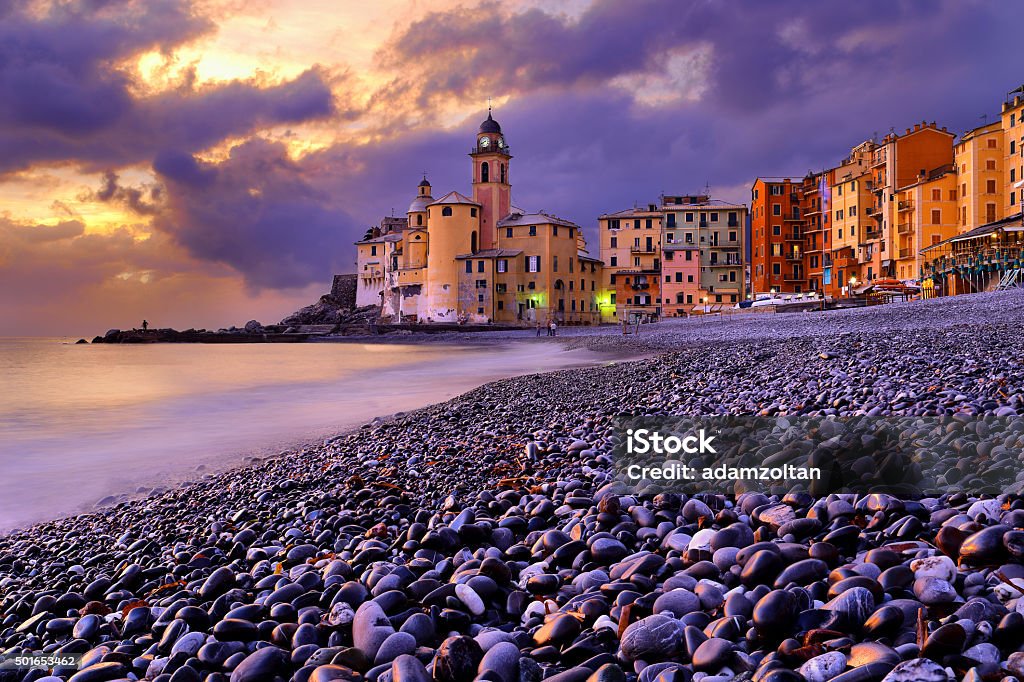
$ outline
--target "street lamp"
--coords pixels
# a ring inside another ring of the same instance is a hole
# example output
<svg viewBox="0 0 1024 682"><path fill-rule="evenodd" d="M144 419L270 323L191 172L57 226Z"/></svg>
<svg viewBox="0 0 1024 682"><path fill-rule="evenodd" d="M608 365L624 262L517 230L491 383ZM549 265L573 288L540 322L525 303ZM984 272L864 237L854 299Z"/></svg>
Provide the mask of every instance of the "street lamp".
<svg viewBox="0 0 1024 682"><path fill-rule="evenodd" d="M849 280L850 295L851 299L854 295L854 287L857 285L858 281L856 276L851 276Z"/></svg>

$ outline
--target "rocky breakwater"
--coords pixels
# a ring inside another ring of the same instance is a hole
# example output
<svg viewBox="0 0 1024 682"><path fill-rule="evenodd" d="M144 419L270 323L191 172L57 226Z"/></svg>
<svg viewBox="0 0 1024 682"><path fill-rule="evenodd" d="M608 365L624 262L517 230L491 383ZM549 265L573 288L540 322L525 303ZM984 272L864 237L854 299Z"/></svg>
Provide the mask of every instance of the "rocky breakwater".
<svg viewBox="0 0 1024 682"><path fill-rule="evenodd" d="M98 514L46 524L0 539L0 652L44 651L82 654L82 669L4 673L5 679L90 682L141 678L158 682L366 681L397 682L624 682L1024 680L1024 498L1014 493L985 498L964 492L911 500L884 494L637 494L613 479L617 414L749 410L750 403L773 413L868 409L988 412L1019 406L1020 369L1009 362L1014 336L936 331L906 333L902 344L911 350L935 336L950 343L926 358L930 387L906 408L891 372L904 372L887 335L864 336L843 356L819 359L818 342L752 343L676 353L650 361L499 381L446 403L296 453ZM863 384L850 388L832 372L840 362L859 367Z"/></svg>

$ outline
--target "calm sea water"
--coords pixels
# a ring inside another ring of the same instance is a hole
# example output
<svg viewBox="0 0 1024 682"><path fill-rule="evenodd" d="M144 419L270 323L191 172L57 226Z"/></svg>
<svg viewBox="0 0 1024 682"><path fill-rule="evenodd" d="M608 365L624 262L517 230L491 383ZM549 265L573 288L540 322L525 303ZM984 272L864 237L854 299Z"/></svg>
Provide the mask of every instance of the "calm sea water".
<svg viewBox="0 0 1024 682"><path fill-rule="evenodd" d="M246 456L275 454L288 445L339 433L370 419L435 403L497 378L597 362L592 355L563 351L551 344L521 343L493 346L377 345L319 343L287 345L75 345L55 339L0 339L0 531L93 508L96 501L110 494L133 493L141 487L171 486L195 474L201 465L208 472L240 464Z"/></svg>

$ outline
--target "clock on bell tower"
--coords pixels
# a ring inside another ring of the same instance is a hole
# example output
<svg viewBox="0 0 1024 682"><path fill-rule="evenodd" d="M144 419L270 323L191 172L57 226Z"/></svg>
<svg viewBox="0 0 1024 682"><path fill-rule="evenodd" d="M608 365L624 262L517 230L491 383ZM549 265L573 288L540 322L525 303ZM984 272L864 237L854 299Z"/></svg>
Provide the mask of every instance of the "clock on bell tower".
<svg viewBox="0 0 1024 682"><path fill-rule="evenodd" d="M507 142L503 136L500 125L493 119L489 107L487 119L483 121L477 134L476 145L470 154L473 164L473 199L482 205L480 229L481 238L480 249L496 248L498 242L497 222L509 214L511 209L510 196L509 163L512 157Z"/></svg>

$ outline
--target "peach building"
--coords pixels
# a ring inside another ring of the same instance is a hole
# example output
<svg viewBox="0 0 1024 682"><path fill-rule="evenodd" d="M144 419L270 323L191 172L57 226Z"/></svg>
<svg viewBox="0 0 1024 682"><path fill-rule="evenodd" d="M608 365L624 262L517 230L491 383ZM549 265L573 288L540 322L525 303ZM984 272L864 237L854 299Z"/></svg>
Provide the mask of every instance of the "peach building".
<svg viewBox="0 0 1024 682"><path fill-rule="evenodd" d="M957 174L958 211L957 215L959 231L964 232L984 224L994 222L1004 217L1007 202L1006 191L1006 178L1004 174L1004 137L1001 120L965 132L954 147L954 163Z"/></svg>
<svg viewBox="0 0 1024 682"><path fill-rule="evenodd" d="M1012 93L1013 97L1004 102L1001 109L1001 122L1004 138L1003 142L1004 158L1003 167L1004 171L1003 194L1004 192L1003 216L1007 217L1021 213L1024 206L1024 95ZM1014 92L1019 93L1024 90L1023 86Z"/></svg>
<svg viewBox="0 0 1024 682"><path fill-rule="evenodd" d="M672 317L688 315L695 305L701 304L702 294L700 287L700 252L697 245L672 242L664 244L662 267L663 282L661 287L664 315Z"/></svg>
<svg viewBox="0 0 1024 682"><path fill-rule="evenodd" d="M357 304L362 305L380 304L382 320L393 322L502 323L519 324L550 323L590 324L600 322L599 300L603 274L601 261L588 256L580 226L548 213L523 211L511 204L510 148L497 121L489 114L480 127L470 154L472 162L472 197L453 190L434 200L430 183L423 178L404 218L387 218L357 243Z"/></svg>
<svg viewBox="0 0 1024 682"><path fill-rule="evenodd" d="M896 277L903 281L921 279L924 262L921 250L953 237L958 233L958 203L957 176L952 166L944 166L922 177L918 182L900 188L896 196L900 221L896 227Z"/></svg>
<svg viewBox="0 0 1024 682"><path fill-rule="evenodd" d="M832 182L829 189L829 206L832 224L831 233L832 265L835 282L834 287L840 296L847 296L869 283L879 275L881 256L880 234L875 217L876 208L872 198L873 184L872 161L877 144L869 140L853 148L850 155L833 172Z"/></svg>
<svg viewBox="0 0 1024 682"><path fill-rule="evenodd" d="M636 207L602 215L598 217L600 252L600 258L604 265L602 289L610 293L600 302L602 322L616 322L624 316L638 315L649 317L661 316L662 310L662 295L659 287L662 258L662 212L655 203L642 207Z"/></svg>

